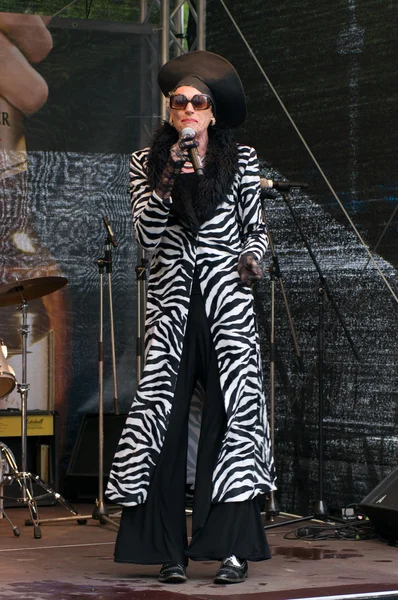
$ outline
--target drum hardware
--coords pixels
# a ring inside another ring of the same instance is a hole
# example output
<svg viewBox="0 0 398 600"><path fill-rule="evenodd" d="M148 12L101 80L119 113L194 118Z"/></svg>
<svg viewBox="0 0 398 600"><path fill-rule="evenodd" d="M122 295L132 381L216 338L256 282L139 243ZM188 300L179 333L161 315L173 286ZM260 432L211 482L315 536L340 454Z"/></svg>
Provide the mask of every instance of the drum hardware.
<svg viewBox="0 0 398 600"><path fill-rule="evenodd" d="M5 511L3 507L3 503L1 495L3 486L3 477L9 475L10 469L17 469L15 459L13 454L6 444L5 444L0 441L0 516L6 519L10 525L12 529L15 536L18 537L20 536L20 532L17 527L13 524L11 520Z"/></svg>
<svg viewBox="0 0 398 600"><path fill-rule="evenodd" d="M3 340L0 340L0 399L6 398L16 387L16 379L15 374L12 368L8 365L7 361L8 351L6 346Z"/></svg>
<svg viewBox="0 0 398 600"><path fill-rule="evenodd" d="M4 477L4 483L16 482L20 487L21 497L17 499L20 503L28 506L31 519L25 523L34 527L34 538L41 539L41 531L37 505L38 500L51 496L65 508L73 514L78 523L85 523L86 519L80 519L76 510L58 493L49 486L38 476L27 471L27 403L29 387L27 380L27 339L29 334L28 315L28 301L39 298L62 288L67 283L67 279L63 277L43 277L23 280L17 280L11 283L0 286L0 307L17 304L17 308L22 314L21 334L22 338L22 382L17 384L17 390L21 398L21 471L9 451L6 455L9 471ZM45 493L35 497L33 490L33 482L42 488ZM2 494L0 498L7 499Z"/></svg>
<svg viewBox="0 0 398 600"><path fill-rule="evenodd" d="M16 305L18 306L21 302L25 302L39 298L54 292L60 289L66 285L68 280L66 278L58 276L47 276L45 277L38 277L29 279L21 280L16 279L10 283L6 284L0 285L0 307L7 306Z"/></svg>
<svg viewBox="0 0 398 600"><path fill-rule="evenodd" d="M20 536L20 532L8 516L3 507L2 493L4 476L9 474L10 468L15 467L15 459L10 449L0 441L0 517L6 519L12 528L14 535L18 537ZM8 350L3 340L0 340L0 399L7 398L10 393L15 389L16 383L15 374L12 369L7 363Z"/></svg>

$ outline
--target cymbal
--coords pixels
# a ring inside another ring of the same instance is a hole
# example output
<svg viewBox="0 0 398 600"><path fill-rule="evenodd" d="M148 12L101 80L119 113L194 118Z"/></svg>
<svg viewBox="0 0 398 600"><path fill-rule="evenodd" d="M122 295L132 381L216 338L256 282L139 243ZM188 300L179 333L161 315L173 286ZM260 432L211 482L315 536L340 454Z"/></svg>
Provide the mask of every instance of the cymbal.
<svg viewBox="0 0 398 600"><path fill-rule="evenodd" d="M46 277L40 277L22 280L16 280L10 283L2 285L0 283L0 306L8 306L36 299L52 293L67 285L68 279L60 276L48 276Z"/></svg>

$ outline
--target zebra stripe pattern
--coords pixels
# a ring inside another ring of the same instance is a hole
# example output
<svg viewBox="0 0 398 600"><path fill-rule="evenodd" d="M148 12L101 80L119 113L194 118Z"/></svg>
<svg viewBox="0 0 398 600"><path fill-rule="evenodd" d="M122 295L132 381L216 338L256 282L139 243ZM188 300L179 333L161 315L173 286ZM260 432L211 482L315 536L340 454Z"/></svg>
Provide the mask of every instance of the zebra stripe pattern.
<svg viewBox="0 0 398 600"><path fill-rule="evenodd" d="M240 254L250 251L260 261L268 245L265 225L262 220L259 197L260 185L257 156L253 148L239 145L239 169L230 191L218 206L213 217L202 225L197 236L184 228L170 212L170 207L149 188L145 173L148 148L133 154L130 166L133 225L137 241L145 250L153 253L148 284L145 345L145 363L142 377L116 452L106 494L110 500L129 507L145 502L151 477L165 438L183 345L194 267L198 263L201 289L216 351L227 418L227 428L213 476L213 502L243 501L275 488L275 476L263 389L258 336L251 289L241 285L237 270Z"/></svg>

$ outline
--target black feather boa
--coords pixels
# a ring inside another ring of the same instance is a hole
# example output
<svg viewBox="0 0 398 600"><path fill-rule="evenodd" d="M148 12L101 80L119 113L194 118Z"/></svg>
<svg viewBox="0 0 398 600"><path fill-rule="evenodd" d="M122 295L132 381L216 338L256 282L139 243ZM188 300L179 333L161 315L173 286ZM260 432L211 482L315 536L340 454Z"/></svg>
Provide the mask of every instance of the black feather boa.
<svg viewBox="0 0 398 600"><path fill-rule="evenodd" d="M209 138L204 167L205 176L194 180L195 186L183 184L184 176L180 175L173 186L171 211L178 219L183 224L196 234L202 224L213 216L217 207L231 190L234 177L238 170L238 147L235 141L231 130L225 129L209 128ZM177 141L178 137L177 131L166 122L154 134L150 148L147 164L148 179L152 189L156 188L168 159L171 146ZM192 188L196 188L196 194Z"/></svg>

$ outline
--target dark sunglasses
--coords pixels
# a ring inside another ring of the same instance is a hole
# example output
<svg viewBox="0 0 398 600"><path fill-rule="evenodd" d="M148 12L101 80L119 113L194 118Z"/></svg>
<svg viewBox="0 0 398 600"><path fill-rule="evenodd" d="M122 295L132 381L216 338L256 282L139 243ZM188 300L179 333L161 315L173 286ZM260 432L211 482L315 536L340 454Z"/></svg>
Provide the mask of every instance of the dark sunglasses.
<svg viewBox="0 0 398 600"><path fill-rule="evenodd" d="M187 99L186 95L180 94L170 94L169 98L170 100L170 108L177 110L184 110L190 102L195 110L205 110L211 107L212 103L211 99L208 95L204 94L195 94L191 99Z"/></svg>

